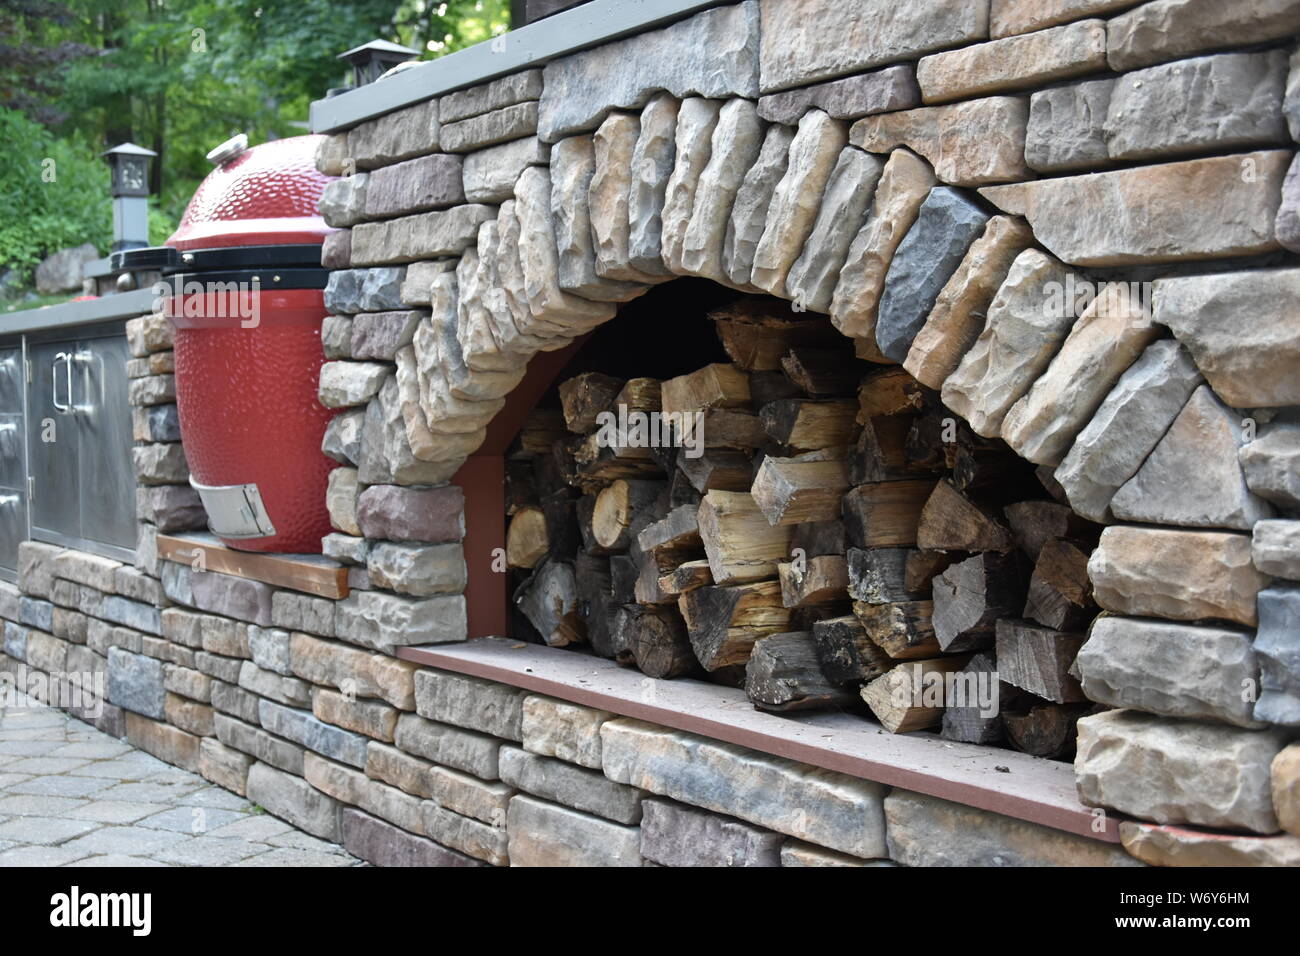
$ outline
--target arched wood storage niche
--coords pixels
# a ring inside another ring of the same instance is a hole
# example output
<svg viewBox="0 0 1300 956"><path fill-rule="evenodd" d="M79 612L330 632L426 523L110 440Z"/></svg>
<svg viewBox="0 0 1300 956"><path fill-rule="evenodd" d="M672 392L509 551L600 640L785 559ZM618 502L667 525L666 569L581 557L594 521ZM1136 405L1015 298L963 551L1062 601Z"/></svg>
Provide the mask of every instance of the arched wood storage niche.
<svg viewBox="0 0 1300 956"><path fill-rule="evenodd" d="M864 729L882 724L892 732L931 730L953 740L984 744L1004 742L1040 757L1073 758L1076 719L1094 709L1070 669L1097 610L1086 567L1102 528L1070 510L1060 487L998 439L982 439L903 368L861 360L824 314L794 311L788 302L693 279L658 286L564 353L566 362L505 451L509 636L618 660L654 679L694 678L745 689L756 707L777 712L829 710L861 715Z"/></svg>

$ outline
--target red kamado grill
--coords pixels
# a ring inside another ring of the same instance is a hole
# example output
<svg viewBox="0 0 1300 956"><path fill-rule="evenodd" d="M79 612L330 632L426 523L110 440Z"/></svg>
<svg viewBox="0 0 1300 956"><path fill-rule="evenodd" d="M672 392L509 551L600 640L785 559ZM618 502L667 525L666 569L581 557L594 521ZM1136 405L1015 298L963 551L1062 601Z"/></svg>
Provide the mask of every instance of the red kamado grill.
<svg viewBox="0 0 1300 956"><path fill-rule="evenodd" d="M203 500L211 531L233 548L264 552L320 553L322 536L332 531L325 504L327 476L336 463L320 452L323 435L332 414L317 399L319 371L324 359L320 338L327 273L320 265L320 245L329 230L316 209L320 195L331 178L318 173L313 160L320 136L301 136L274 141L249 149L241 135L208 154L217 167L197 189L178 228L164 247L119 252L125 266L161 269L172 291L165 304L173 327L177 402L183 443L193 485Z"/></svg>

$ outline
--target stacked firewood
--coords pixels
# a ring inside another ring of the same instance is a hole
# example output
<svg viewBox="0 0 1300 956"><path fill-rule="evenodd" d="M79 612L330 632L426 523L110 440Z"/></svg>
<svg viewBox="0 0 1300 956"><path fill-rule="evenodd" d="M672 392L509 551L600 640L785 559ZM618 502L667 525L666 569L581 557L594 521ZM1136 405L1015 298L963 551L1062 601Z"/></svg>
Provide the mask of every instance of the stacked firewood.
<svg viewBox="0 0 1300 956"><path fill-rule="evenodd" d="M620 379L589 371L559 384L559 409L536 409L509 459L507 556L520 623L551 645L581 644L655 678L698 677L743 687L756 706L771 711L867 708L889 732L936 730L949 739L986 744L1003 741L1035 755L1063 757L1073 749L1074 723L1089 707L1070 668L1095 609L1085 567L1099 530L1053 498L1054 486L999 441L981 439L903 369L860 361L822 316L800 315L777 301L746 296L710 314L728 359L676 377ZM957 685L984 697L954 695Z"/></svg>

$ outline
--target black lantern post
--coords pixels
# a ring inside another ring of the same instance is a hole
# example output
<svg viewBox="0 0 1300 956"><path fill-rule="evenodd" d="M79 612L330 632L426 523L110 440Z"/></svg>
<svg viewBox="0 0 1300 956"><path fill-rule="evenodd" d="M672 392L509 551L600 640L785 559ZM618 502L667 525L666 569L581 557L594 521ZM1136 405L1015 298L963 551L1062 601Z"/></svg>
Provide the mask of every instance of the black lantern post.
<svg viewBox="0 0 1300 956"><path fill-rule="evenodd" d="M377 80L392 67L419 56L420 51L384 40L374 40L340 54L337 58L345 60L353 66L354 86L361 87Z"/></svg>
<svg viewBox="0 0 1300 956"><path fill-rule="evenodd" d="M114 234L113 251L144 247L148 245L148 225L147 198L149 194L149 166L152 159L157 156L156 152L130 143L123 143L101 154L108 158L111 171L111 194L113 198L113 224Z"/></svg>

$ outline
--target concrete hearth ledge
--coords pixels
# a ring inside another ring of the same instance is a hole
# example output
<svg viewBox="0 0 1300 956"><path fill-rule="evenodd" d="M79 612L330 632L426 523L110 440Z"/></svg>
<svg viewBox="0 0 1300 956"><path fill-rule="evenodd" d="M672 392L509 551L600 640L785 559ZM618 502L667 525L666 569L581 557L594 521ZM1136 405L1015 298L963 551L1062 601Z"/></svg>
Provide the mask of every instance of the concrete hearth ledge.
<svg viewBox="0 0 1300 956"><path fill-rule="evenodd" d="M487 679L734 744L830 770L937 797L1106 842L1118 843L1120 818L1107 815L1103 832L1096 832L1093 812L1077 800L1072 766L1006 750L952 742L924 733L892 735L852 714L776 715L756 710L743 691L689 679L657 681L607 660L573 652L499 638L479 638L463 644L399 648L397 656L415 663Z"/></svg>

